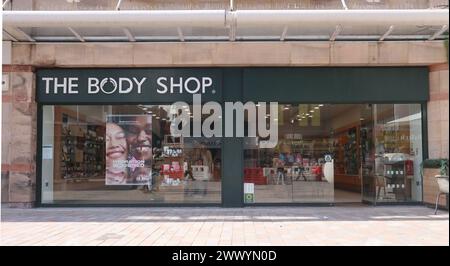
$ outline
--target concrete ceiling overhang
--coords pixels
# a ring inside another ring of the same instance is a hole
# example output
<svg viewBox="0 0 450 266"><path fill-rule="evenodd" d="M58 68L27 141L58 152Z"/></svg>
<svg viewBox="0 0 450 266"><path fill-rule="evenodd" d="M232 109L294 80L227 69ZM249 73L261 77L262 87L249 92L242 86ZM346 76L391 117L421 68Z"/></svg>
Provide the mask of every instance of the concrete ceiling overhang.
<svg viewBox="0 0 450 266"><path fill-rule="evenodd" d="M169 41L285 41L339 41L358 40L373 41L406 40L430 40L443 39L448 32L449 16L449 9L416 9L394 10L387 10L220 10L145 10L83 11L3 11L3 40L19 42L134 42Z"/></svg>

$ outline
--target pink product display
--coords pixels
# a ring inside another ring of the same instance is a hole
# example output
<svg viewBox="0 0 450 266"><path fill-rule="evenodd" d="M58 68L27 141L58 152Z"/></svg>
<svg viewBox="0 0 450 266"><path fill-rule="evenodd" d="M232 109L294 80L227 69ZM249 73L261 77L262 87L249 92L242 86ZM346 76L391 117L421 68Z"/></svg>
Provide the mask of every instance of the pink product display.
<svg viewBox="0 0 450 266"><path fill-rule="evenodd" d="M172 162L172 165L173 171L180 171L181 168L179 162Z"/></svg>
<svg viewBox="0 0 450 266"><path fill-rule="evenodd" d="M170 164L163 164L163 171L170 171Z"/></svg>
<svg viewBox="0 0 450 266"><path fill-rule="evenodd" d="M303 158L303 164L304 166L308 166L310 162L311 161L307 158Z"/></svg>
<svg viewBox="0 0 450 266"><path fill-rule="evenodd" d="M295 162L301 164L303 161L303 159L301 155L299 154L297 154L296 157L295 161L297 161Z"/></svg>

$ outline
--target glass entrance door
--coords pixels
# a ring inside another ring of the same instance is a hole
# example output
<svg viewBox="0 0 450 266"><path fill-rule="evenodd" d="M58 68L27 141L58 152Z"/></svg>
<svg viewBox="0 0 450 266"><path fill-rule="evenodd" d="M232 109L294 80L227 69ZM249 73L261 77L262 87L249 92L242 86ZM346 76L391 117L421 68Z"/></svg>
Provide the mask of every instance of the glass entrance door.
<svg viewBox="0 0 450 266"><path fill-rule="evenodd" d="M244 154L244 183L251 184L247 194L252 194L251 199L256 203L355 203L366 202L371 203L409 201L421 201L421 188L420 165L422 157L421 122L420 104L279 104L278 120L278 143L275 148L267 149L259 148L253 138L248 138Z"/></svg>
<svg viewBox="0 0 450 266"><path fill-rule="evenodd" d="M367 109L366 105L354 104L292 104L280 104L277 120L278 128L278 143L276 147L271 149L260 149L250 137L248 139L244 155L245 166L244 175L244 183L251 184L246 187L253 187L248 191L254 191L254 203L312 203L361 202L361 160L362 154L360 150L362 111L371 115L371 108Z"/></svg>
<svg viewBox="0 0 450 266"><path fill-rule="evenodd" d="M367 141L361 142L362 150L367 150L366 158L362 164L362 178L363 182L362 191L363 201L374 204L389 202L397 202L422 201L422 179L420 173L420 165L422 161L422 117L420 104L378 104L372 106L372 116L367 120L371 123L365 123L364 128L367 134Z"/></svg>

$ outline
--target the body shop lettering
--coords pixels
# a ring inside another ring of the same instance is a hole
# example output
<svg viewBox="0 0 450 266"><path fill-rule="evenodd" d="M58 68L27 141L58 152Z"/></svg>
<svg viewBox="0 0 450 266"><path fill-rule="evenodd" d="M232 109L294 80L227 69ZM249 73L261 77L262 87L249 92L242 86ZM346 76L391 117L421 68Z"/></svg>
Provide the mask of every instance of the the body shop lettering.
<svg viewBox="0 0 450 266"><path fill-rule="evenodd" d="M51 93L56 94L60 93L65 94L78 94L78 78L76 77L63 78L59 78L43 77L42 79L45 83L45 90L46 94L50 94Z"/></svg>
<svg viewBox="0 0 450 266"><path fill-rule="evenodd" d="M126 78L120 77L117 82L114 78L105 78L101 80L97 78L88 78L88 94L97 94L100 90L106 94L112 94L118 90L118 94L125 94L129 93L136 87L136 92L141 95L142 90L142 86L146 79L145 77L140 79L134 78Z"/></svg>
<svg viewBox="0 0 450 266"><path fill-rule="evenodd" d="M157 77L152 83L148 77L107 77L103 78L91 77L84 79L77 77L43 77L40 79L44 82L45 94L79 94L81 89L90 95L103 94L107 95L114 94L131 94L129 93L141 94L146 88L151 90L155 81L157 94L206 94L213 84L213 79L210 77ZM216 92L211 90L213 94Z"/></svg>
<svg viewBox="0 0 450 266"><path fill-rule="evenodd" d="M158 87L157 92L160 94L171 93L169 94L178 93L182 94L185 91L190 94L205 93L207 88L211 86L213 82L210 77L203 77L201 78L191 77L184 79L181 77L177 78L171 77L170 78L164 77L159 77L157 80Z"/></svg>

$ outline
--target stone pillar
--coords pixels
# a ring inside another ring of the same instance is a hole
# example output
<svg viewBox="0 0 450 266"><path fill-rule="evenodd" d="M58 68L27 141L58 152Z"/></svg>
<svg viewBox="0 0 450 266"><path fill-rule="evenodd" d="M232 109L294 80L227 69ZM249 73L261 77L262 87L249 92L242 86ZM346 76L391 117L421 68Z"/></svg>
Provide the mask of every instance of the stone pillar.
<svg viewBox="0 0 450 266"><path fill-rule="evenodd" d="M429 158L433 159L442 158L449 158L449 64L441 64L439 65L430 66L430 100L428 103L427 113L428 125L428 138Z"/></svg>
<svg viewBox="0 0 450 266"><path fill-rule="evenodd" d="M33 67L20 65L3 65L3 75L9 75L9 87L2 92L2 179L7 179L7 198L2 196L2 200L6 199L10 207L33 207L36 199L36 155L37 125L36 117L37 113L37 105L35 101L35 77Z"/></svg>

